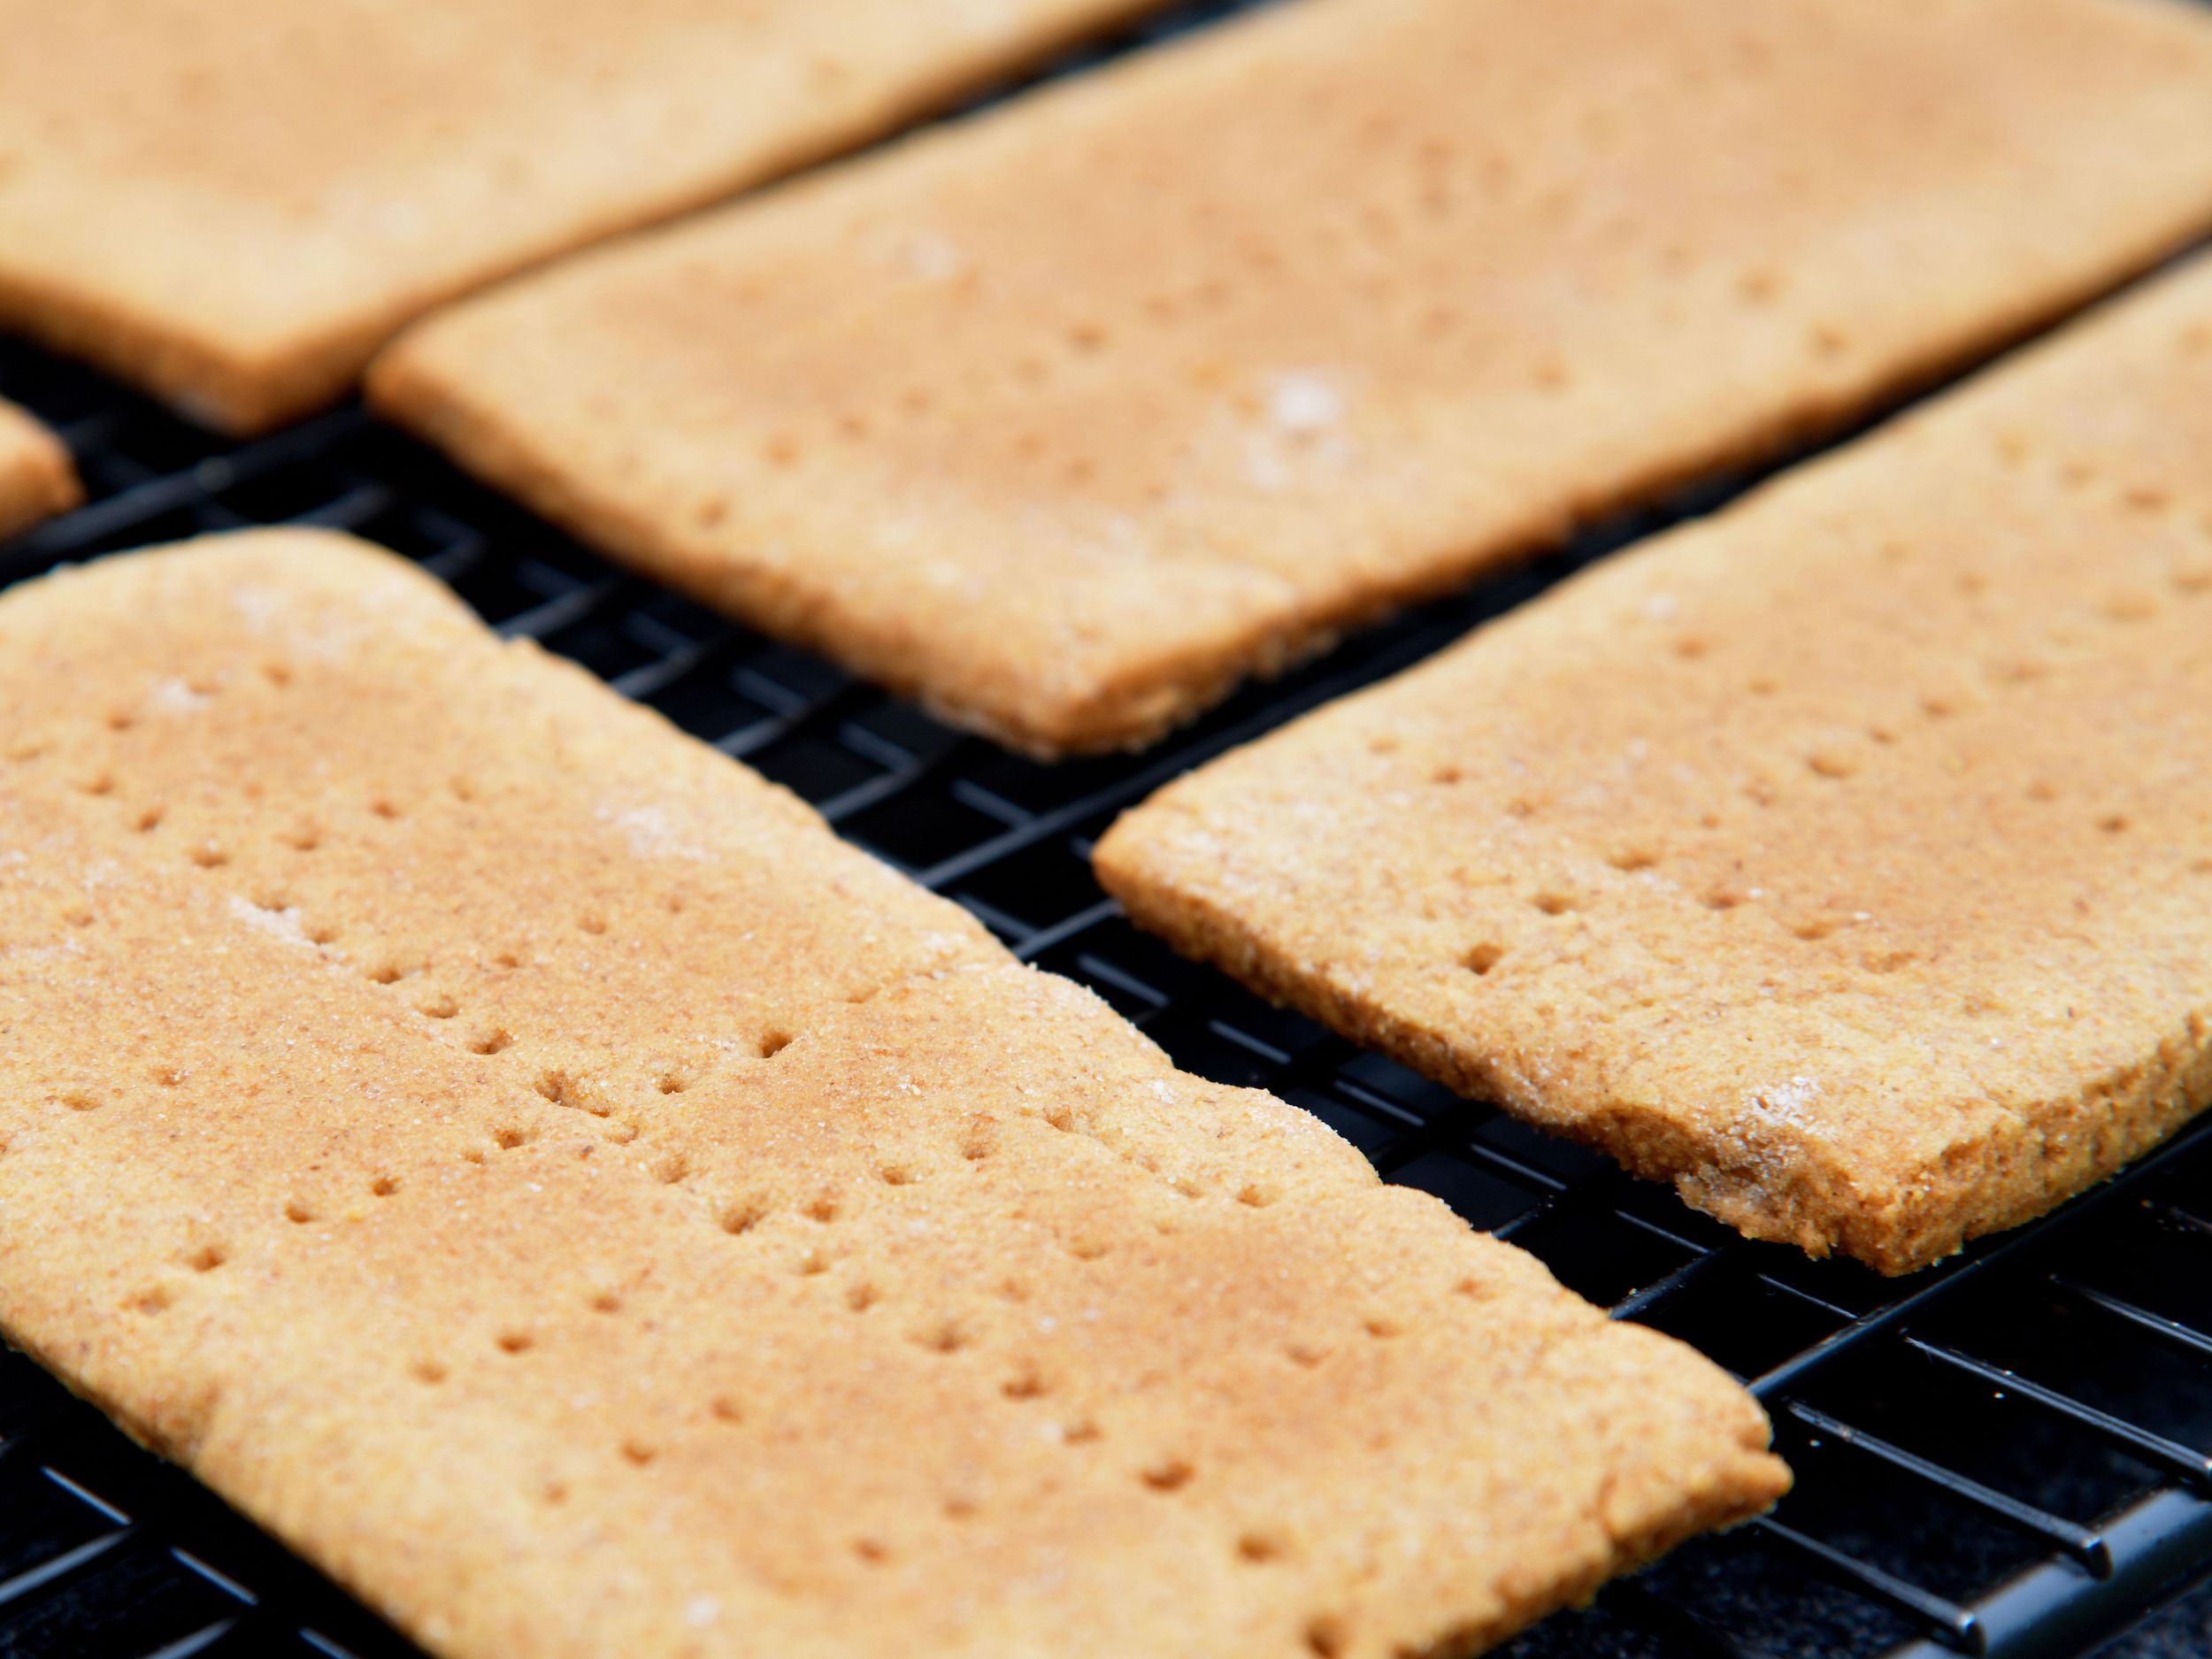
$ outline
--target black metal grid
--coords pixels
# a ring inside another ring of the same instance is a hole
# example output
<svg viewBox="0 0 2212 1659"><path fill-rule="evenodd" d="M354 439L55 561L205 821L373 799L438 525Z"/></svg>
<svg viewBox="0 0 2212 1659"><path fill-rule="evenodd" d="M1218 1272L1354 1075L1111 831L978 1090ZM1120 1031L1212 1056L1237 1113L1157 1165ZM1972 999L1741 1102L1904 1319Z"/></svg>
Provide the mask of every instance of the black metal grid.
<svg viewBox="0 0 2212 1659"><path fill-rule="evenodd" d="M1470 1220L1530 1249L1591 1299L1691 1341L1753 1386L1800 1480L1774 1517L1677 1554L1509 1647L1517 1658L1772 1659L1959 1653L2014 1659L2083 1653L2212 1569L2212 1131L2189 1133L2057 1216L1901 1283L1739 1238L1586 1151L1548 1139L1258 1000L1133 930L1090 878L1088 847L1116 812L1199 759L1412 661L1625 541L1727 499L1744 480L1722 480L1582 536L1565 552L1367 634L1282 682L1252 689L1152 755L1043 766L954 731L810 655L760 638L606 563L352 407L239 446L192 428L101 377L17 342L0 342L0 390L54 423L77 456L91 503L0 549L0 584L73 560L205 531L283 522L344 527L406 552L450 584L504 634L533 636L812 801L843 833L975 911L1022 956L1091 985L1195 1072L1271 1089L1329 1121L1392 1179L1438 1193ZM413 1649L190 1480L139 1450L19 1356L0 1356L0 1659L236 1659L262 1654L402 1659ZM1166 27L1231 8L1188 7Z"/></svg>

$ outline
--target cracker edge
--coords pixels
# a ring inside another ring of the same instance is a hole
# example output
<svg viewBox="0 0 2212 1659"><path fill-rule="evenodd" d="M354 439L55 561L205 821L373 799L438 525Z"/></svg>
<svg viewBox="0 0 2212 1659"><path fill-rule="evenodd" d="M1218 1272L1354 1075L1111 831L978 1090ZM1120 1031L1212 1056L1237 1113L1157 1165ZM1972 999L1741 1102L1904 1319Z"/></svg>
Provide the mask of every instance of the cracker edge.
<svg viewBox="0 0 2212 1659"><path fill-rule="evenodd" d="M7 425L19 427L29 441L18 454L13 465L0 473L0 540L7 539L41 521L81 505L86 497L68 449L50 429L25 411L19 422L11 419Z"/></svg>
<svg viewBox="0 0 2212 1659"><path fill-rule="evenodd" d="M2212 1105L2212 1042L2199 1035L2194 1054L2175 1042L2119 1072L2087 1080L2074 1094L2032 1103L2040 1127L2007 1114L1997 1133L1985 1133L1932 1163L1886 1167L1852 1164L1830 1146L1793 1132L1781 1172L1719 1164L1709 1144L1646 1102L1571 1090L1542 1098L1502 1070L1476 1042L1428 1027L1336 982L1325 971L1289 963L1263 930L1179 876L1179 859L1149 842L1152 827L1182 806L1155 797L1124 813L1097 843L1093 864L1100 882L1138 926L1164 939L1179 952L1216 966L1271 1002L1290 1007L1469 1097L1491 1101L1545 1130L1603 1150L1639 1177L1670 1183L1684 1202L1755 1239L1793 1244L1816 1258L1838 1251L1891 1278L1918 1271L1957 1252L1970 1240L2025 1224L2108 1179ZM2055 1187L2041 1179L2037 1152L2053 1128L2119 1131L2099 1138L2084 1176Z"/></svg>

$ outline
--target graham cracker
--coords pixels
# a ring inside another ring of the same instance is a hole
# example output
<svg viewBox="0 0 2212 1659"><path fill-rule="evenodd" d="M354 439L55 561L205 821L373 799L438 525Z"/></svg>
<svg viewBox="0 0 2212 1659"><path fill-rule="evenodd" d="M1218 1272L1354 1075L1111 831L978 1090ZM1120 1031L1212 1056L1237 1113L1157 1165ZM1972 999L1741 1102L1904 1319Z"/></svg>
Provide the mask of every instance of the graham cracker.
<svg viewBox="0 0 2212 1659"><path fill-rule="evenodd" d="M0 322L142 383L203 422L237 432L261 430L339 397L382 341L429 307L549 256L693 207L881 133L986 80L1146 4L1147 0L225 0L219 27L195 0L0 0Z"/></svg>
<svg viewBox="0 0 2212 1659"><path fill-rule="evenodd" d="M565 265L426 321L377 366L374 401L478 472L619 557L1013 744L1043 754L1136 746L1349 627L1553 541L1572 525L1700 471L1799 440L2026 329L2212 226L2212 17L2164 0L1318 0L1265 11L792 188Z"/></svg>
<svg viewBox="0 0 2212 1659"><path fill-rule="evenodd" d="M2212 266L2199 263L1882 432L1580 577L1430 662L1199 771L1122 819L1098 848L1099 874L1140 922L1342 1030L1557 1132L1593 1142L1742 1231L1902 1272L2047 1210L2162 1139L2212 1101Z"/></svg>
<svg viewBox="0 0 2212 1659"><path fill-rule="evenodd" d="M1390 1655L1469 1652L1691 1532L1755 1512L1787 1484L1753 1400L1687 1348L1606 1317L1424 1194L1385 1186L1319 1122L1266 1095L1187 1077L1088 992L1016 964L966 915L839 841L798 801L526 644L501 646L419 572L340 537L280 531L113 559L0 596L0 685L21 721L0 767L0 1328L76 1386L448 1659L597 1655Z"/></svg>
<svg viewBox="0 0 2212 1659"><path fill-rule="evenodd" d="M70 455L56 436L18 406L0 399L0 540L11 536L45 518L76 505L82 496Z"/></svg>

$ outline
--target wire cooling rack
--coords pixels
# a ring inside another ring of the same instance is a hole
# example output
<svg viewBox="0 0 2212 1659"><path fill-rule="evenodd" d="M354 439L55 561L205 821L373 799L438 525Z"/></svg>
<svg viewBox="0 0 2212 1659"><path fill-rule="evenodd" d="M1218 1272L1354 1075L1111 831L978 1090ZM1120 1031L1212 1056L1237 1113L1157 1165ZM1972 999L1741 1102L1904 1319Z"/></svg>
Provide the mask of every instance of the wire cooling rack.
<svg viewBox="0 0 2212 1659"><path fill-rule="evenodd" d="M1747 480L1722 480L1582 535L1563 552L1371 632L1283 680L1252 689L1151 754L1043 766L949 728L814 657L753 634L605 562L350 406L254 443L231 444L186 425L102 377L18 342L0 342L0 390L56 426L78 457L90 504L0 548L0 583L124 548L255 524L309 524L352 530L421 561L505 634L531 636L811 801L842 833L972 910L1023 957L1091 985L1193 1071L1271 1090L1328 1121L1392 1179L1436 1193L1469 1220L1532 1251L1583 1295L1694 1343L1759 1394L1800 1483L1772 1517L1686 1548L1508 1647L1516 1659L1917 1659L1945 1653L2014 1659L2081 1655L2212 1571L2212 1132L2190 1132L2055 1216L1902 1282L1740 1239L1588 1152L1544 1136L1264 1002L1133 930L1091 879L1088 849L1117 812L1192 764L1418 658L1625 541L1727 500ZM0 1659L234 1659L267 1655L405 1659L414 1649L194 1482L137 1448L20 1356L0 1356ZM1106 51L1232 8L1187 7Z"/></svg>

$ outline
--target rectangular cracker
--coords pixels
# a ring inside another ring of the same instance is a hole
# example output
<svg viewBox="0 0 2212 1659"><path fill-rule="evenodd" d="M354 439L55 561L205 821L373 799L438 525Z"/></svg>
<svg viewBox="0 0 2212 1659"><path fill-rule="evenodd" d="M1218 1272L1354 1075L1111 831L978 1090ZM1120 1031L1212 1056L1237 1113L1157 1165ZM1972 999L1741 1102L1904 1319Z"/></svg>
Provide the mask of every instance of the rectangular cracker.
<svg viewBox="0 0 2212 1659"><path fill-rule="evenodd" d="M1751 1398L1687 1348L1607 1318L1422 1194L1385 1186L1328 1130L1273 1098L1187 1077L1087 992L1017 964L967 916L842 843L794 798L526 645L500 646L419 572L337 537L294 531L241 536L112 561L0 597L0 688L25 713L0 767L0 1328L441 1655L466 1659L595 1655L1343 1655L1470 1651L1688 1533L1759 1509L1787 1482Z"/></svg>
<svg viewBox="0 0 2212 1659"><path fill-rule="evenodd" d="M2201 262L1891 428L1582 577L1420 667L1212 764L1125 816L1098 848L1099 874L1138 920L1267 992L1548 1128L1594 1142L1745 1232L1902 1272L2045 1211L2157 1142L2212 1099L2212 268Z"/></svg>
<svg viewBox="0 0 2212 1659"><path fill-rule="evenodd" d="M11 536L42 519L76 505L82 496L69 452L55 435L18 406L0 399L0 540Z"/></svg>
<svg viewBox="0 0 2212 1659"><path fill-rule="evenodd" d="M549 256L681 211L880 133L985 79L1152 0L225 0L219 26L196 0L0 0L0 321L143 384L204 422L239 432L262 429L338 397L380 342L430 306Z"/></svg>
<svg viewBox="0 0 2212 1659"><path fill-rule="evenodd" d="M1020 747L1047 754L1141 745L1225 693L1393 606L1442 589L1665 482L1826 426L2077 301L2212 223L2212 19L2164 0L1319 0L1235 24L799 188L572 262L426 322L375 368L375 401L476 471L619 556Z"/></svg>

